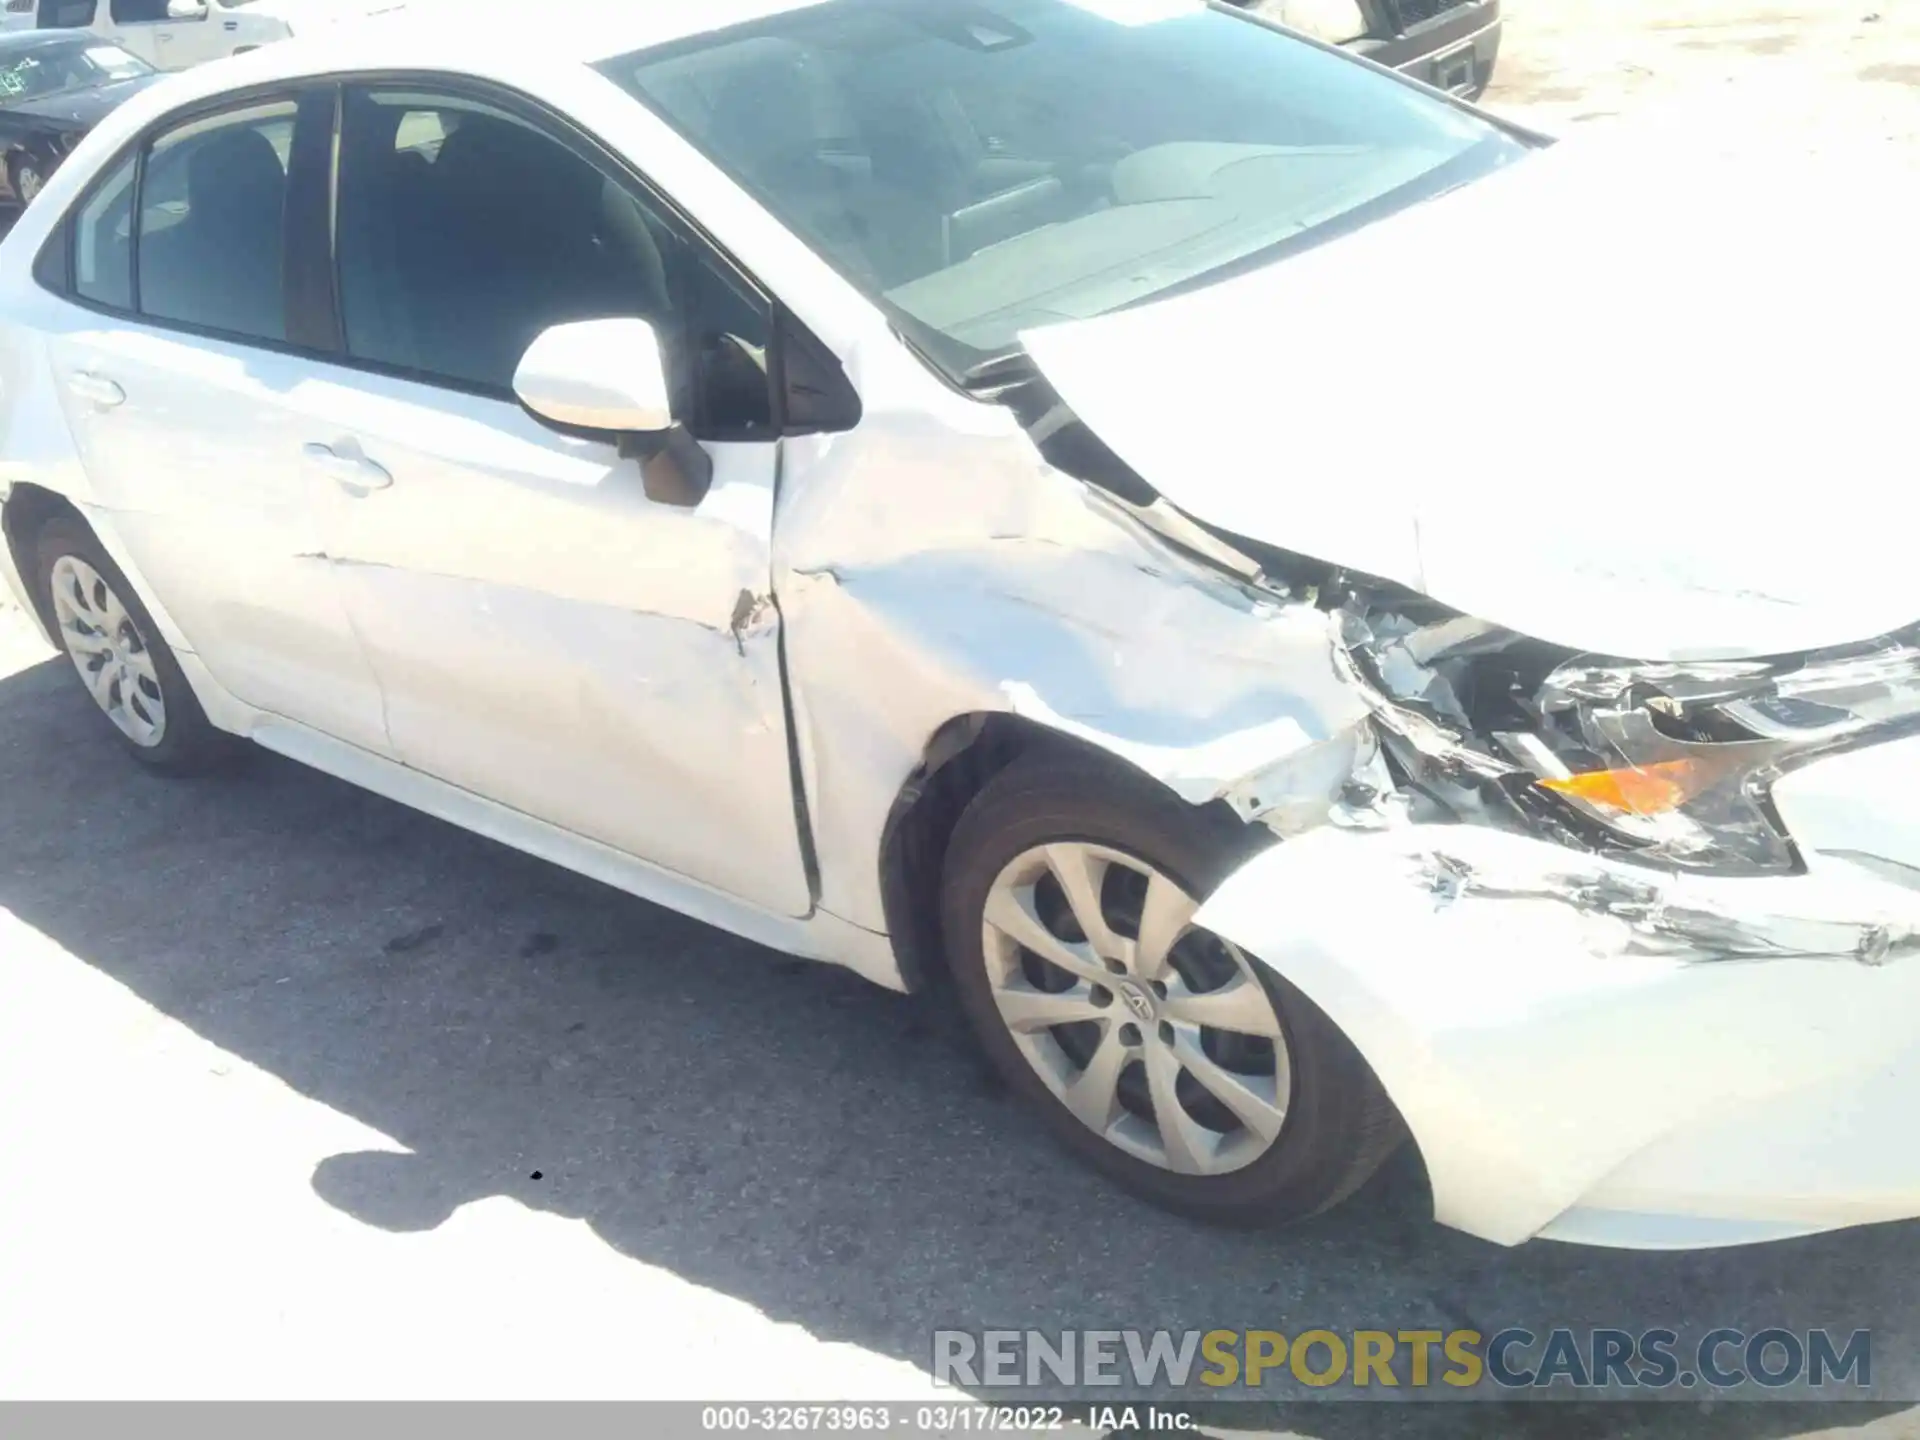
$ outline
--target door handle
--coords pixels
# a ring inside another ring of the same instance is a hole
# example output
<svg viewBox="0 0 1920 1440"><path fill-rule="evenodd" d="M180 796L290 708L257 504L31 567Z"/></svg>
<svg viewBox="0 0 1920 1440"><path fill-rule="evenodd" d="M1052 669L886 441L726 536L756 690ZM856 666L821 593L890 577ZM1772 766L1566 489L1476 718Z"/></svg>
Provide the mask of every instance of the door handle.
<svg viewBox="0 0 1920 1440"><path fill-rule="evenodd" d="M102 408L113 408L125 402L127 396L121 386L106 377L80 370L70 376L67 383L70 392L81 400Z"/></svg>
<svg viewBox="0 0 1920 1440"><path fill-rule="evenodd" d="M322 443L308 443L303 448L303 456L310 467L324 475L350 494L361 496L390 487L394 480L389 472L363 455L342 454L333 447Z"/></svg>

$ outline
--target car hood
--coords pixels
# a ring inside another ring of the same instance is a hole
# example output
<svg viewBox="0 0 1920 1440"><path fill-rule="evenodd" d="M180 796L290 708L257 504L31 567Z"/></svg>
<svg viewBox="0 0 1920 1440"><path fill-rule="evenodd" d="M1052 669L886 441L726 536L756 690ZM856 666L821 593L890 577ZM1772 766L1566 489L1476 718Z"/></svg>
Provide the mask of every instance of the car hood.
<svg viewBox="0 0 1920 1440"><path fill-rule="evenodd" d="M1920 324L1920 212L1898 202L1913 182L1880 175L1871 160L1742 152L1660 126L1571 139L1483 180L1319 249L1161 302L1022 336L1041 372L1087 425L1172 503L1218 529L1410 586L1460 610L1571 648L1651 661L1776 655L1881 635L1920 618L1920 578L1912 531L1920 472L1911 430L1912 370L1897 359Z"/></svg>
<svg viewBox="0 0 1920 1440"><path fill-rule="evenodd" d="M62 128L91 128L113 110L162 77L155 74L139 76L88 89L75 90L0 105L0 109L10 116L42 119Z"/></svg>

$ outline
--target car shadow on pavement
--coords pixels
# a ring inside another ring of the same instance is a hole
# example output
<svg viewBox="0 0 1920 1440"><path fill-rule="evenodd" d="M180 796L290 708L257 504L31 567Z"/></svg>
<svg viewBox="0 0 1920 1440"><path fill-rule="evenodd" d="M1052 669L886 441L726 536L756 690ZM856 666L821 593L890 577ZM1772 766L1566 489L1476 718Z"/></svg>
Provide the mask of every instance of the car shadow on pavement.
<svg viewBox="0 0 1920 1440"><path fill-rule="evenodd" d="M147 777L118 754L60 660L0 680L0 906L210 1041L410 1149L328 1157L310 1179L319 1196L360 1221L392 1232L434 1228L465 1203L496 1195L586 1222L615 1251L736 1298L820 1337L929 1366L933 1328L1385 1329L1604 1326L1873 1327L1878 1392L1910 1396L1920 1375L1900 1349L1919 1333L1920 1225L1885 1226L1742 1251L1668 1255L1606 1252L1541 1243L1505 1251L1432 1224L1418 1160L1406 1151L1341 1211L1283 1233L1215 1232L1140 1205L1060 1155L925 1002L880 991L843 972L783 958L263 753L221 779L173 783ZM1275 1416L1306 1435L1792 1435L1855 1422L1878 1409L1725 1404L1715 1408L1520 1406L1491 1418L1483 1405L1320 1405Z"/></svg>

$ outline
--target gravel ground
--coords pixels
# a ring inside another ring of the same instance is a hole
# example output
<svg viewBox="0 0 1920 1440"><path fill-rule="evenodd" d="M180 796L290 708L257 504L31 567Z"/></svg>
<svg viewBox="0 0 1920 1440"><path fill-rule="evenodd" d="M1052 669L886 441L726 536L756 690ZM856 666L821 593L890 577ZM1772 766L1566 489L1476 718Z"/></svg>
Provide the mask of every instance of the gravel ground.
<svg viewBox="0 0 1920 1440"><path fill-rule="evenodd" d="M1774 137L1811 148L1885 142L1920 163L1920 5L1908 0L1509 0L1508 42L1487 104L1558 133L1586 123L1663 108L1734 113L1743 125L1766 124Z"/></svg>
<svg viewBox="0 0 1920 1440"><path fill-rule="evenodd" d="M935 1326L1388 1326L1823 1324L1877 1328L1876 1379L1886 1394L1920 1397L1917 1225L1888 1226L1749 1251L1677 1256L1605 1253L1541 1244L1505 1252L1430 1225L1418 1166L1405 1155L1342 1212L1280 1236L1214 1234L1143 1209L1066 1163L916 1004L754 948L261 754L231 779L157 784L116 756L70 677L12 612L0 617L0 1396L920 1396ZM1511 41L1491 104L1556 129L1664 107L1764 110L1790 143L1877 144L1920 155L1920 52L1912 0L1793 5L1670 0L1511 0ZM1807 1436L1857 1424L1876 1437L1920 1433L1912 1412L1737 1405L1648 1411L1324 1405L1284 1419L1300 1435Z"/></svg>

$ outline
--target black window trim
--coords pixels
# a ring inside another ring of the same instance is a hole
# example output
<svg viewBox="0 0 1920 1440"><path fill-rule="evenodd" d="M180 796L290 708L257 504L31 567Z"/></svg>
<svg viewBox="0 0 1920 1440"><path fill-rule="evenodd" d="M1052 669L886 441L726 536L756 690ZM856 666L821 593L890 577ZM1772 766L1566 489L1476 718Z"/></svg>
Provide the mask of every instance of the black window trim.
<svg viewBox="0 0 1920 1440"><path fill-rule="evenodd" d="M323 355L344 349L337 275L333 257L333 178L337 162L341 92L337 85L310 85L302 94L289 160L289 187L284 216L285 330L289 341L301 355Z"/></svg>
<svg viewBox="0 0 1920 1440"><path fill-rule="evenodd" d="M46 242L66 248L55 294L85 310L164 331L245 346L515 406L513 391L347 354L338 266L339 174L347 89L408 89L489 106L514 116L630 187L664 218L728 281L765 309L769 328L768 384L772 418L765 444L790 436L851 430L860 420L862 404L837 355L711 233L629 161L563 112L513 87L453 72L400 69L327 72L254 86L191 103L152 121L113 154L70 205ZM156 140L189 123L273 103L293 103L295 112L283 237L286 341L247 335L141 313L139 288L139 222L148 154ZM78 238L75 218L131 157L135 166L130 253L130 309L108 305L78 294L73 250ZM793 343L810 352L811 368L829 374L841 412L826 424L789 425L786 350ZM301 157L319 146L303 133L310 126L329 126L324 165L300 164ZM296 343L294 334L329 337L331 344ZM314 308L325 296L325 318Z"/></svg>
<svg viewBox="0 0 1920 1440"><path fill-rule="evenodd" d="M128 310L134 317L147 318L142 306L141 259L145 215L144 204L149 157L154 147L169 131L156 131L144 138L134 153L128 221ZM70 263L75 277L79 272L77 253ZM73 243L77 244L78 231L76 226Z"/></svg>

